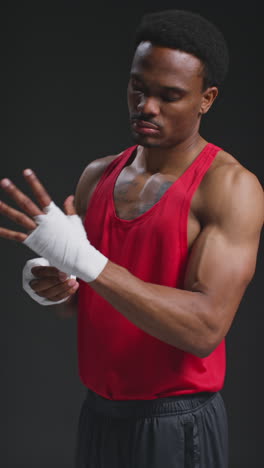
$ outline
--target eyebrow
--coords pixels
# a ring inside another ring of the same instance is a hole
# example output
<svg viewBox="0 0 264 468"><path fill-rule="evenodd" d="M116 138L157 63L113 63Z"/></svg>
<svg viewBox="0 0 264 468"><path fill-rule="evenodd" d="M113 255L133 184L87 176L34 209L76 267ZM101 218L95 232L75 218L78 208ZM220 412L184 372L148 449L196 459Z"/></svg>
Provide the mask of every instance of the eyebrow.
<svg viewBox="0 0 264 468"><path fill-rule="evenodd" d="M165 86L161 86L162 89L170 92L183 93L187 93L187 90L180 87L173 87Z"/></svg>
<svg viewBox="0 0 264 468"><path fill-rule="evenodd" d="M169 86L157 85L163 90L169 92L171 92L185 94L188 92L187 90L178 86ZM144 82L143 81L140 75L136 73L131 72L130 75L131 78L133 78L137 79L142 82Z"/></svg>

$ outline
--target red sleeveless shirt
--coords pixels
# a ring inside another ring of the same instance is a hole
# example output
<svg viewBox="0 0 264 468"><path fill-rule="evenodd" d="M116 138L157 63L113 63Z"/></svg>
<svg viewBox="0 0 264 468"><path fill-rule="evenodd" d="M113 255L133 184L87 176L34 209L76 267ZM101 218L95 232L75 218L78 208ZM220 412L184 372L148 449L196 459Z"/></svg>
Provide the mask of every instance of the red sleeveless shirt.
<svg viewBox="0 0 264 468"><path fill-rule="evenodd" d="M93 290L87 283L80 281L78 311L78 350L80 378L85 386L102 396L111 400L150 399L208 391L214 392L220 390L223 386L225 374L225 339L208 357L200 358L166 343L148 334L132 323ZM146 212L132 220L119 219L115 211L113 193L116 179L138 146L129 147L108 166L97 185L88 207L84 223L90 243L113 262L124 267L135 276L145 281L175 288L183 288L184 275L188 259L187 232L188 215L192 198L220 148L209 142L184 173L171 185L158 202Z"/></svg>

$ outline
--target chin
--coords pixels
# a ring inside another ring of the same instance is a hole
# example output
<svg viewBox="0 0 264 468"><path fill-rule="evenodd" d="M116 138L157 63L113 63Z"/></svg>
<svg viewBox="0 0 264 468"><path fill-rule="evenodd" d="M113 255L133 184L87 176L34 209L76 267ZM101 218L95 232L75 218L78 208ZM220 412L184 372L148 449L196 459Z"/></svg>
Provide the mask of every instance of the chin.
<svg viewBox="0 0 264 468"><path fill-rule="evenodd" d="M159 142L155 141L149 137L144 136L133 132L132 135L133 139L136 144L138 144L143 147L150 148L157 148L161 146Z"/></svg>

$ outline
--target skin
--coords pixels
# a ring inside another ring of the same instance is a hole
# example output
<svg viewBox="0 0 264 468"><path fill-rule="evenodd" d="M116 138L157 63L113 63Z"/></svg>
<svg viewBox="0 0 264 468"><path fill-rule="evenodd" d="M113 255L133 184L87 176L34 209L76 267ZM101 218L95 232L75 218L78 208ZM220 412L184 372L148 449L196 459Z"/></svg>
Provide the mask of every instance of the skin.
<svg viewBox="0 0 264 468"><path fill-rule="evenodd" d="M254 274L264 209L263 190L257 178L228 153L220 151L204 177L192 200L188 223L188 246L190 253L183 291L142 281L124 268L109 261L99 277L89 285L139 328L163 341L200 357L207 357L227 334L245 291ZM158 201L169 187L188 167L207 143L199 134L201 116L209 110L219 92L216 87L203 88L203 68L201 62L191 55L175 50L153 46L149 43L141 43L136 51L131 70L131 76L128 87L128 106L132 121L135 115L140 119L156 125L159 131L154 134L140 134L132 122L132 131L139 148L118 177L114 191L116 215L124 219L133 219L146 211ZM5 178L0 184L24 211L26 216L12 210L6 205L0 203L0 211L29 230L34 229L35 224L31 217L42 212L51 199L34 174L28 174L24 175L34 194L39 206L34 204L9 181ZM81 177L77 187L74 205L72 196L65 201L65 209L68 214L78 213L83 219L94 190L104 170L118 155L98 159L89 164ZM42 267L31 269L39 279L31 285L40 295L52 299L72 296L67 303L73 304L76 294L69 282L62 279L56 269ZM24 234L0 228L0 236L19 241L26 239Z"/></svg>

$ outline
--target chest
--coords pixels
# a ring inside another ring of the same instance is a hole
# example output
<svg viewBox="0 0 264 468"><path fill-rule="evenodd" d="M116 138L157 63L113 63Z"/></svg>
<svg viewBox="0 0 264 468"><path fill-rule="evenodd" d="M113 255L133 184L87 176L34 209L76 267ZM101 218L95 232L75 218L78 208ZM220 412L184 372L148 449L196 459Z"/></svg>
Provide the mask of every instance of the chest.
<svg viewBox="0 0 264 468"><path fill-rule="evenodd" d="M114 189L114 198L115 210L118 217L125 220L131 220L136 218L145 213L158 203L178 178L180 175L160 174L160 173L152 175L144 173L139 174L129 167L125 167L119 175L116 181ZM194 196L191 203L191 207L188 213L187 231L188 235L188 246L189 249L201 231L201 226L198 218L195 214L198 197Z"/></svg>

